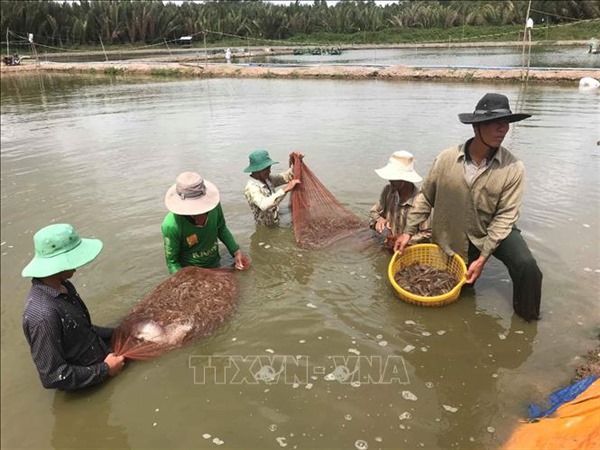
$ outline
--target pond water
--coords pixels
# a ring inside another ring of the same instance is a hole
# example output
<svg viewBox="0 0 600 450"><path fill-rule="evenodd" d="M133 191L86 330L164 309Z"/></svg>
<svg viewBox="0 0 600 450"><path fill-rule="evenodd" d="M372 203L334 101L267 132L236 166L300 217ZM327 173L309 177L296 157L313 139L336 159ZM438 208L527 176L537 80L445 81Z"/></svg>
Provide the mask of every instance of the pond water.
<svg viewBox="0 0 600 450"><path fill-rule="evenodd" d="M1 79L1 310L2 448L215 448L222 441L222 448L352 448L362 439L371 448L498 449L525 413L528 402L538 402L570 379L581 355L594 345L598 333L600 150L598 92L582 92L573 87L408 82L240 79L220 79L161 82L97 77L35 77ZM544 274L541 322L528 324L511 312L511 285L504 267L492 259L474 289L454 304L441 308L422 308L398 301L386 280L387 255L376 246L351 240L317 252L297 249L290 226L291 214L285 206L280 229L257 229L243 195L248 152L265 146L282 163L293 149L306 153L306 163L345 206L364 219L385 184L372 170L384 166L393 150L410 150L416 155L416 169L424 176L438 151L471 137L471 128L458 122L456 114L471 111L479 98L489 91L501 91L510 97L513 109L527 111L535 116L514 126L504 142L527 166L527 188L519 224ZM240 303L237 312L215 335L150 362L129 363L123 373L101 387L73 395L42 389L21 330L21 310L30 283L19 274L32 255L32 233L51 222L73 223L82 236L102 238L105 248L95 262L78 270L73 280L97 324L114 325L147 293L167 277L160 232L164 194L180 172L195 169L219 187L228 226L254 264L249 271L236 274L240 284ZM283 374L274 382L255 382L250 375L268 366ZM358 369L360 384L343 377Z"/></svg>
<svg viewBox="0 0 600 450"><path fill-rule="evenodd" d="M251 61L276 63L297 64L316 64L401 65L422 67L433 66L479 66L502 67L522 67L522 47L515 47L488 47L458 48L370 49L345 51L340 55L283 55L261 58L255 58ZM587 54L588 48L583 46L565 47L558 47L532 47L530 67L567 67L600 68L600 54Z"/></svg>
<svg viewBox="0 0 600 450"><path fill-rule="evenodd" d="M400 65L420 67L437 66L479 66L502 67L522 67L522 47L513 47L433 48L362 49L358 50L344 50L341 55L286 55L243 57L234 58L234 63L258 63L310 65L319 64L372 65ZM600 69L600 54L589 54L587 46L537 46L532 48L530 67L568 67ZM104 56L100 54L92 55L74 53L66 55L42 54L41 61L70 62L104 61ZM111 53L108 57L109 61L130 60L141 58L150 58L171 57L166 52L162 51L154 54L129 52ZM186 51L178 50L176 56L202 59L205 54L202 48ZM212 61L225 62L224 51L220 51L222 59ZM211 54L220 50L208 50Z"/></svg>

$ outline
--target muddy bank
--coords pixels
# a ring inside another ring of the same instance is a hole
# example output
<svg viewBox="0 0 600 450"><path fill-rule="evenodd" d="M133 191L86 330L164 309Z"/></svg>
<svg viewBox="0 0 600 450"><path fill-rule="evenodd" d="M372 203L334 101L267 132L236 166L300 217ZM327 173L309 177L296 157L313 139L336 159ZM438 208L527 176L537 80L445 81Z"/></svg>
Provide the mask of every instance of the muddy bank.
<svg viewBox="0 0 600 450"><path fill-rule="evenodd" d="M17 75L32 75L38 73L101 74L112 75L218 78L265 78L362 79L403 80L448 80L473 82L478 81L497 81L516 82L522 79L521 69L442 68L420 68L401 66L387 66L383 67L325 65L315 66L287 66L226 64L204 63L200 61L174 62L138 61L133 62L98 62L76 63L56 63L44 62L39 64L29 61L19 66L1 66L0 72L2 76ZM600 70L586 69L577 70L559 69L532 70L529 73L529 82L558 83L570 83L577 82L583 77L600 78Z"/></svg>
<svg viewBox="0 0 600 450"><path fill-rule="evenodd" d="M600 344L598 344L595 349L589 351L584 357L584 363L577 368L575 372L575 376L572 381L574 382L586 378L590 376L600 376Z"/></svg>

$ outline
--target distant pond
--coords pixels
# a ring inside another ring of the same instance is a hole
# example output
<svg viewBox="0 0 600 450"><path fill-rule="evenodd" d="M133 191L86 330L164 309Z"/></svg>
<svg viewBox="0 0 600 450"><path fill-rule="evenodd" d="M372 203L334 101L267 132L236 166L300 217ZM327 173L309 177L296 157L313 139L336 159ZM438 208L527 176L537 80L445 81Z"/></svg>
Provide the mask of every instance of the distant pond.
<svg viewBox="0 0 600 450"><path fill-rule="evenodd" d="M250 62L260 62L294 64L315 64L386 65L429 66L482 66L505 67L520 67L522 63L522 47L477 47L475 48L413 48L348 50L339 55L281 55L268 57L252 58ZM532 47L530 67L563 67L600 68L600 54L589 54L586 46L566 47L553 47Z"/></svg>
<svg viewBox="0 0 600 450"><path fill-rule="evenodd" d="M316 64L371 65L402 65L422 67L435 66L479 66L502 67L520 67L522 63L522 48L517 46L510 47L436 48L412 48L343 50L341 55L295 55L291 54L267 56L252 56L252 51L248 52L248 57L234 57L243 53L243 49L234 49L233 63L256 63L312 65ZM587 46L559 46L532 47L530 67L593 68L600 69L600 54L589 54ZM159 59L163 57L171 62L173 57L203 59L205 54L202 48L187 51L177 50L172 55L164 50L155 53L125 52L108 54L108 61L121 61L145 58ZM76 62L105 61L104 55L96 53L92 55L80 53L66 54L40 54L41 61L64 62ZM220 49L208 49L209 56L219 55ZM211 59L210 62L225 62L224 50L221 59ZM308 50L316 47L306 46L302 50ZM335 45L322 48L337 48Z"/></svg>

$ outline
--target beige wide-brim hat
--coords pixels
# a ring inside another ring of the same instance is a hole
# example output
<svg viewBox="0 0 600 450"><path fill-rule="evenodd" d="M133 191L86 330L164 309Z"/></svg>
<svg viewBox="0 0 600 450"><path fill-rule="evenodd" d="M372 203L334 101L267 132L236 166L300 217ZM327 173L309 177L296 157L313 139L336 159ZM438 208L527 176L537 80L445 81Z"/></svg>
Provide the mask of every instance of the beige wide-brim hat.
<svg viewBox="0 0 600 450"><path fill-rule="evenodd" d="M219 192L216 186L196 173L192 172L184 172L178 176L175 184L168 189L165 198L165 204L168 209L175 214L182 215L196 215L205 213L215 208L218 204L220 200Z"/></svg>
<svg viewBox="0 0 600 450"><path fill-rule="evenodd" d="M417 183L422 181L422 177L414 170L413 156L410 152L404 151L397 151L392 154L387 165L384 167L374 171L382 178L389 181L394 180L401 180L413 183Z"/></svg>

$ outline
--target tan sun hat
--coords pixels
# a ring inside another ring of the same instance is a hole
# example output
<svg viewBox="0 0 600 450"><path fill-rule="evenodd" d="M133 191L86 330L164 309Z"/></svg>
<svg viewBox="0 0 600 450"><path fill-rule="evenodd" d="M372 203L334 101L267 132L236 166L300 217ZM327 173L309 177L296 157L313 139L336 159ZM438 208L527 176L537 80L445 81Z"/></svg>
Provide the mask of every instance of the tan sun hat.
<svg viewBox="0 0 600 450"><path fill-rule="evenodd" d="M392 154L387 165L382 168L374 170L380 177L386 180L400 180L417 183L423 180L414 169L413 160L413 156L410 152L404 151L397 151Z"/></svg>
<svg viewBox="0 0 600 450"><path fill-rule="evenodd" d="M172 212L179 215L196 215L205 213L213 209L218 205L220 198L219 192L216 186L207 180L203 179L199 174L192 172L183 172L178 176L174 185L170 187L165 196L165 206Z"/></svg>

